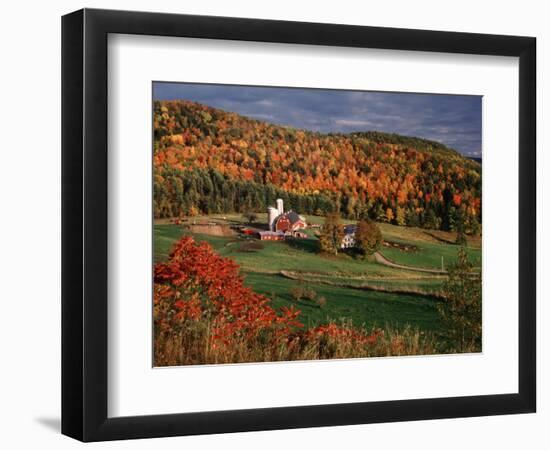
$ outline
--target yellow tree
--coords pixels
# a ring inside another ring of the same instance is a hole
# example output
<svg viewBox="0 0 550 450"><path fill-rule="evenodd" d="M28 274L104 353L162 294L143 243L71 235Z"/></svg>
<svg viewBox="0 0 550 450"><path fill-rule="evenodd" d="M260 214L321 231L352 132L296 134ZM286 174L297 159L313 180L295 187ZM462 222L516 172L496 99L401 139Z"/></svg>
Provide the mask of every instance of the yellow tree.
<svg viewBox="0 0 550 450"><path fill-rule="evenodd" d="M340 248L344 233L343 227L340 223L340 215L337 213L329 213L325 219L325 224L324 224L319 238L321 250L327 253L337 254Z"/></svg>

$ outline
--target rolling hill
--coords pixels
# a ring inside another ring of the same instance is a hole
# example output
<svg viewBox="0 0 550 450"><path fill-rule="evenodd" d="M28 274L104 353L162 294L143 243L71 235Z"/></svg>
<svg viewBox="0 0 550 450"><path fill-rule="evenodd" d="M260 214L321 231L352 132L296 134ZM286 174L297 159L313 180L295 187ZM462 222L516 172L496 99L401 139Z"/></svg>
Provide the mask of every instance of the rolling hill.
<svg viewBox="0 0 550 450"><path fill-rule="evenodd" d="M346 134L333 133L325 134L267 123L189 101L155 101L153 113L154 137L154 209L156 218L217 213L263 211L280 196L292 209L305 214L323 215L331 210L351 219L367 216L375 220L401 225L418 226L435 229L453 230L460 227L471 233L478 233L481 220L481 165L440 143L418 138L371 131Z"/></svg>

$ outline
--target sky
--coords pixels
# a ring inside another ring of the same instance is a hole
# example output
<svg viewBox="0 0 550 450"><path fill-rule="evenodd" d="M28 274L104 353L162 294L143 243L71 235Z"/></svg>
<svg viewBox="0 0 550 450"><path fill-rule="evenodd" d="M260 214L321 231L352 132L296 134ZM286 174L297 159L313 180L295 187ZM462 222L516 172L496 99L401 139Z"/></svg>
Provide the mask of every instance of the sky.
<svg viewBox="0 0 550 450"><path fill-rule="evenodd" d="M481 157L481 96L403 93L314 89L180 83L154 82L153 87L153 99L158 100L172 100L181 99L193 101L270 123L326 133L331 132L380 131L424 138L440 142L470 157Z"/></svg>

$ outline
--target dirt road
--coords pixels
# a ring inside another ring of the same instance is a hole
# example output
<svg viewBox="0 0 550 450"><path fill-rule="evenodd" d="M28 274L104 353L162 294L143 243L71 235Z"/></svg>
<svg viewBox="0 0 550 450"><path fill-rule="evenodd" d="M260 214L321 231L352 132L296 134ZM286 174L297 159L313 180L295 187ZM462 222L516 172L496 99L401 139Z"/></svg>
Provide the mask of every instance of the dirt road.
<svg viewBox="0 0 550 450"><path fill-rule="evenodd" d="M426 273L429 273L443 275L448 273L444 270L435 269L421 268L417 267L398 264L393 262L389 260L380 253L376 251L374 254L376 262L390 267Z"/></svg>

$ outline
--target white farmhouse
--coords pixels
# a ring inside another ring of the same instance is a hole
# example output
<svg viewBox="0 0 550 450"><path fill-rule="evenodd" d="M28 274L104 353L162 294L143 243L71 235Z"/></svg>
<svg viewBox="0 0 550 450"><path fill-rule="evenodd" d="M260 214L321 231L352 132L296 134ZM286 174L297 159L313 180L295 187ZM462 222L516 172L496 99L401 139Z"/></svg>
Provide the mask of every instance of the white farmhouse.
<svg viewBox="0 0 550 450"><path fill-rule="evenodd" d="M356 225L348 225L344 226L344 236L342 239L340 247L343 249L346 249L355 247L356 243L355 232L356 234Z"/></svg>

